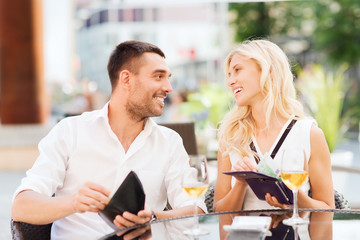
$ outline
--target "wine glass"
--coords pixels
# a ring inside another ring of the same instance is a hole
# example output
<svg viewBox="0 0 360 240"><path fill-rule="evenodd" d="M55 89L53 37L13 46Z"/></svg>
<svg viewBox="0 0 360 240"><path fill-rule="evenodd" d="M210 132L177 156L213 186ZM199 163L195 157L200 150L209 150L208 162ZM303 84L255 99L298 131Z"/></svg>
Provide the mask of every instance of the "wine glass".
<svg viewBox="0 0 360 240"><path fill-rule="evenodd" d="M208 234L209 232L206 230L199 228L199 225L197 211L197 205L196 203L198 198L205 194L209 186L208 172L207 161L206 157L203 155L190 155L189 158L190 169L187 173L183 175L182 182L182 187L186 194L191 197L194 201L194 225L192 229L185 230L184 233L189 236L194 236L194 237Z"/></svg>
<svg viewBox="0 0 360 240"><path fill-rule="evenodd" d="M281 178L287 187L292 190L293 196L293 214L291 218L283 220L283 224L294 226L308 223L308 221L298 216L298 191L301 186L307 181L308 177L308 167L304 150L297 147L290 147L282 150L281 169Z"/></svg>

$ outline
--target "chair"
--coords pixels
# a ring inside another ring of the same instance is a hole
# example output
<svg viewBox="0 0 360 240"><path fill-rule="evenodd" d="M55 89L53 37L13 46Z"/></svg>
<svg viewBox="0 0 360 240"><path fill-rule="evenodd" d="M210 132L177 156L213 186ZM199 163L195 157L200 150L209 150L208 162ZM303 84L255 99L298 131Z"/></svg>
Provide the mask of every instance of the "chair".
<svg viewBox="0 0 360 240"><path fill-rule="evenodd" d="M52 223L44 225L35 225L22 222L16 222L11 219L11 228L12 240L50 240L50 235Z"/></svg>
<svg viewBox="0 0 360 240"><path fill-rule="evenodd" d="M195 126L194 122L184 122L182 123L160 123L159 125L170 128L171 129L175 131L181 136L183 140L183 144L185 148L185 149L189 155L197 155L198 153L195 131Z"/></svg>
<svg viewBox="0 0 360 240"><path fill-rule="evenodd" d="M211 184L210 184L209 188L205 194L205 202L207 209L208 213L210 213L214 212L213 205L214 200L214 196L215 186Z"/></svg>
<svg viewBox="0 0 360 240"><path fill-rule="evenodd" d="M348 201L344 198L343 194L342 194L336 190L334 188L334 195L335 205L335 209L350 209L350 205Z"/></svg>

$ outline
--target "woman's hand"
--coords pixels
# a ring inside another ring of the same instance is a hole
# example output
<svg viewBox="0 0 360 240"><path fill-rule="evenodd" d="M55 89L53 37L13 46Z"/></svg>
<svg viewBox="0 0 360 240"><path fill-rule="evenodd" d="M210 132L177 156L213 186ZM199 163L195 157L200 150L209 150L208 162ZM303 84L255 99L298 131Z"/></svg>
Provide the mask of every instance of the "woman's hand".
<svg viewBox="0 0 360 240"><path fill-rule="evenodd" d="M265 195L265 199L268 204L272 206L281 208L283 209L288 208L289 205L285 204L279 203L276 197L270 195L270 193L268 193Z"/></svg>
<svg viewBox="0 0 360 240"><path fill-rule="evenodd" d="M245 157L240 160L237 161L232 167L231 171L257 171L255 166L253 164L250 158L246 157ZM243 183L246 181L242 178L241 178L234 176L237 180Z"/></svg>
<svg viewBox="0 0 360 240"><path fill-rule="evenodd" d="M253 164L250 158L246 157L245 157L240 160L239 160L233 165L232 170L233 171L256 171L256 167Z"/></svg>

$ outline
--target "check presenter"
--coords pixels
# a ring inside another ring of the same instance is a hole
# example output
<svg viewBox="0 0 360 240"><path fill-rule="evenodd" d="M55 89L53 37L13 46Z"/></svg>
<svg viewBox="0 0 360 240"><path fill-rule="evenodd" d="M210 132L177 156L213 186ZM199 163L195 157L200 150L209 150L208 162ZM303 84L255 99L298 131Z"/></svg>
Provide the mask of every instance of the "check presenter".
<svg viewBox="0 0 360 240"><path fill-rule="evenodd" d="M168 78L172 75L165 61L165 54L155 45L139 41L126 41L116 46L109 59L107 68L112 88L111 98L102 109L63 119L39 142L40 155L14 194L12 209L12 220L36 224L45 224L53 222L50 239L97 239L113 231L98 214L109 202L111 194L115 192L124 179L131 170L137 173L142 183L146 197L144 209L135 214L127 212L116 216L114 223L119 229L148 222L154 217L161 219L194 214L193 202L181 188L181 175L190 170L189 158L183 145L182 138L174 131L156 124L151 118L163 114L164 100L173 89ZM198 201L198 212L202 213L207 210L204 202ZM164 211L167 202L171 205L172 210Z"/></svg>

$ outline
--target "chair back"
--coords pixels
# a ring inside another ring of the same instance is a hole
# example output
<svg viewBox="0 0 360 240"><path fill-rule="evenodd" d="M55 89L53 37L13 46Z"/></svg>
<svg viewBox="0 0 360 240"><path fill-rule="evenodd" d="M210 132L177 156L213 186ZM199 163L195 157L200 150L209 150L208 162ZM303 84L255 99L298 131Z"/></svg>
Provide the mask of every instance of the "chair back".
<svg viewBox="0 0 360 240"><path fill-rule="evenodd" d="M181 136L183 140L183 144L185 148L185 149L189 155L197 155L198 153L195 131L195 126L194 122L184 122L182 123L160 123L159 125L170 128L171 129L175 131Z"/></svg>
<svg viewBox="0 0 360 240"><path fill-rule="evenodd" d="M16 222L11 219L11 228L12 240L50 240L50 235L52 223L44 225L35 225L22 222Z"/></svg>

